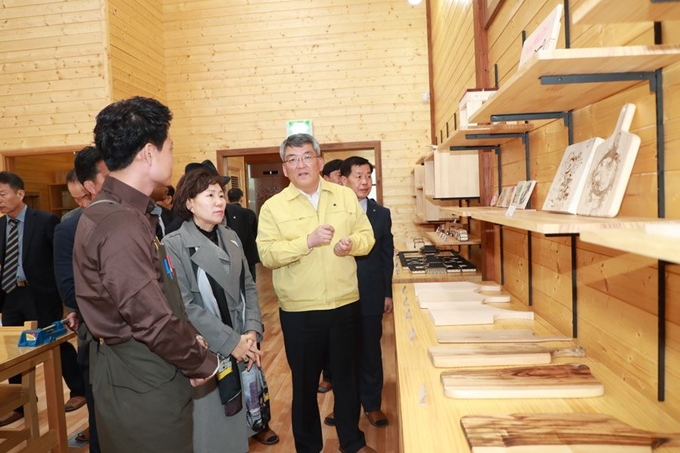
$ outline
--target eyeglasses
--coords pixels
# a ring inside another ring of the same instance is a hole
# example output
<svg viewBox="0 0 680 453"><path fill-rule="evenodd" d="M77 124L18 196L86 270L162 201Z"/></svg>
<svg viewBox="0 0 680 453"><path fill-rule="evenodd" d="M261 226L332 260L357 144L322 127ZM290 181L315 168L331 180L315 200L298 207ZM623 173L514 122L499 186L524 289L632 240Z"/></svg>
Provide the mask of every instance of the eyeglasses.
<svg viewBox="0 0 680 453"><path fill-rule="evenodd" d="M299 162L303 162L304 164L308 164L312 162L315 158L319 157L318 156L311 154L306 153L301 156L291 156L285 159L283 162L291 166L297 165Z"/></svg>

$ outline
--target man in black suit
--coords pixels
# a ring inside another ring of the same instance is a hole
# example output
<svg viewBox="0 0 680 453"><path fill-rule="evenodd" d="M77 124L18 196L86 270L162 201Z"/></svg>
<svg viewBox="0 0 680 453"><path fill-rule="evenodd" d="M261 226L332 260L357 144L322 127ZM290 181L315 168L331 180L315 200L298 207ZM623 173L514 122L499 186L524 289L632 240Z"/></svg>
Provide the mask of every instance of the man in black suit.
<svg viewBox="0 0 680 453"><path fill-rule="evenodd" d="M254 282L256 279L256 264L260 262L256 242L258 224L255 212L242 206L241 203L244 195L242 190L238 188L233 188L228 191L227 195L229 202L226 207L227 225L235 231L242 243L245 256L248 262L250 272Z"/></svg>
<svg viewBox="0 0 680 453"><path fill-rule="evenodd" d="M95 416L93 393L89 380L89 354L90 342L86 339L88 335L85 325L79 311L75 295L75 289L73 273L73 247L77 226L83 211L77 213L56 226L54 233L54 263L56 279L60 296L65 305L70 312L67 317L69 321L68 326L71 330L78 332L78 362L86 388L86 397L89 416L89 428L78 434L77 441L89 441L89 453L100 453ZM80 151L76 156L74 162L76 175L79 182L87 192L89 197L87 203L80 206L85 210L100 190L108 171L102 155L95 147L89 146Z"/></svg>
<svg viewBox="0 0 680 453"><path fill-rule="evenodd" d="M377 204L374 200L368 198L372 185L372 177L373 165L365 158L353 156L344 160L340 168L342 184L352 189L357 195L360 206L364 209L371 224L375 238L375 244L368 255L356 257L361 313L362 330L360 364L360 381L359 390L361 403L371 425L382 428L388 425L388 419L381 409L381 396L383 385L383 374L381 344L383 313L391 313L393 309L392 292L392 276L394 268L394 244L391 229L392 224L390 210ZM334 421L333 413L324 420L331 425Z"/></svg>
<svg viewBox="0 0 680 453"><path fill-rule="evenodd" d="M54 228L60 222L55 215L29 208L23 201L25 193L23 180L14 173L3 171L0 174L0 213L5 214L0 220L0 263L2 263L2 280L0 286L0 305L2 309L2 324L8 326L22 326L25 321L37 320L39 329L63 318L63 306L56 286L53 262L53 242ZM71 397L66 404L66 411L74 410L85 404L85 386L77 365L75 348L67 342L60 345L62 374L71 392ZM23 417L23 410L20 408L0 417L0 427L9 424ZM21 376L10 377L10 383L21 383Z"/></svg>

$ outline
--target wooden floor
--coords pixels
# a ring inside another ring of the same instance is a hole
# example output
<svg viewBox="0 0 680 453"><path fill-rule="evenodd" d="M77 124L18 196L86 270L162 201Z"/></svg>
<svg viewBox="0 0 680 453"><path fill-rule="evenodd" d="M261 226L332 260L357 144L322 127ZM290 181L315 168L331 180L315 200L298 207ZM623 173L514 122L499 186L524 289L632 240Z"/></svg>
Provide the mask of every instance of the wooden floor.
<svg viewBox="0 0 680 453"><path fill-rule="evenodd" d="M277 445L265 446L251 439L250 452L283 452L287 453L295 451L290 418L291 402L291 379L284 349L278 313L278 304L271 282L271 272L258 264L258 287L263 319L266 331L265 340L262 344L264 369L267 377L272 405L272 420L270 425L279 435L281 439ZM370 425L365 416L361 416L360 429L365 433L367 444L379 452L390 453L399 451L399 436L396 388L396 363L393 315L386 315L383 320L383 337L382 341L384 370L383 410L389 418L390 424L385 428L376 428ZM68 433L71 445L76 434L87 426L87 411L85 407L66 415ZM44 378L42 369L38 369L37 376L41 432L47 429L44 392ZM339 443L335 429L322 424L324 443L323 453L339 451ZM321 419L333 411L333 392L318 396ZM82 453L89 452L87 444L70 448L70 453ZM65 391L65 401L69 397ZM23 422L16 422L17 426Z"/></svg>

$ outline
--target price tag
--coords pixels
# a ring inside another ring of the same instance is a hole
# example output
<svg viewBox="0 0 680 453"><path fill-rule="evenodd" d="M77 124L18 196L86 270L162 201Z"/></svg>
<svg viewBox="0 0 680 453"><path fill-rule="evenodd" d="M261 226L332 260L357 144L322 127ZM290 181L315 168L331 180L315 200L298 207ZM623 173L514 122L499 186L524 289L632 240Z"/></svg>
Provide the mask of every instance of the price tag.
<svg viewBox="0 0 680 453"><path fill-rule="evenodd" d="M516 206L510 206L507 210L505 214L505 216L509 217L513 217L516 210Z"/></svg>
<svg viewBox="0 0 680 453"><path fill-rule="evenodd" d="M420 389L419 394L419 404L423 405L426 404L426 400L427 392L425 384L423 384Z"/></svg>

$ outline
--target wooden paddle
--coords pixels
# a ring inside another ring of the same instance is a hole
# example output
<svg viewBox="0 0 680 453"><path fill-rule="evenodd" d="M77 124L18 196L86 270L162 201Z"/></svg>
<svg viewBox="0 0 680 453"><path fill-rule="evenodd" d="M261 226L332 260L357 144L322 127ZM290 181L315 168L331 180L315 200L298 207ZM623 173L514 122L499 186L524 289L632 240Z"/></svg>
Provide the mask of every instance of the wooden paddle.
<svg viewBox="0 0 680 453"><path fill-rule="evenodd" d="M414 283L414 290L416 295L420 295L422 293L431 293L463 291L465 292L472 291L501 291L501 285L491 281L474 282L462 281L460 282L442 282L420 283Z"/></svg>
<svg viewBox="0 0 680 453"><path fill-rule="evenodd" d="M635 104L624 104L612 135L596 148L591 166L587 173L586 183L578 205L577 214L589 216L614 217L618 214L641 142L640 137L628 132L636 109Z"/></svg>
<svg viewBox="0 0 680 453"><path fill-rule="evenodd" d="M469 415L461 417L461 425L473 453L565 453L569 452L588 453L640 453L649 452L658 447L669 447L680 446L680 433L666 434L645 431L632 427L609 415L590 413L557 413L553 414Z"/></svg>
<svg viewBox="0 0 680 453"><path fill-rule="evenodd" d="M548 364L556 357L585 357L585 349L579 346L567 348L547 348L534 344L489 344L487 345L463 346L434 346L428 348L428 354L434 366L442 368L447 367L525 365L533 365Z"/></svg>
<svg viewBox="0 0 680 453"><path fill-rule="evenodd" d="M418 296L418 303L421 308L443 308L452 307L461 302L493 303L504 303L512 301L510 295L498 292L488 293L484 293L472 291L460 292L430 293L425 293Z"/></svg>
<svg viewBox="0 0 680 453"><path fill-rule="evenodd" d="M564 341L572 341L573 338L564 336L542 337L535 336L533 332L529 329L519 329L515 330L494 330L482 331L438 330L436 333L438 343L520 343Z"/></svg>
<svg viewBox="0 0 680 453"><path fill-rule="evenodd" d="M566 364L530 367L521 367L474 370L449 370L441 373L441 379L444 389L444 393L447 397L461 399L516 398L576 398L601 396L604 392L604 387L592 374L588 366L581 364Z"/></svg>
<svg viewBox="0 0 680 453"><path fill-rule="evenodd" d="M432 308L428 309L431 318L435 326L469 325L492 324L498 319L534 319L534 313L530 311L520 311L504 309L494 307L476 302L458 302L450 308Z"/></svg>

